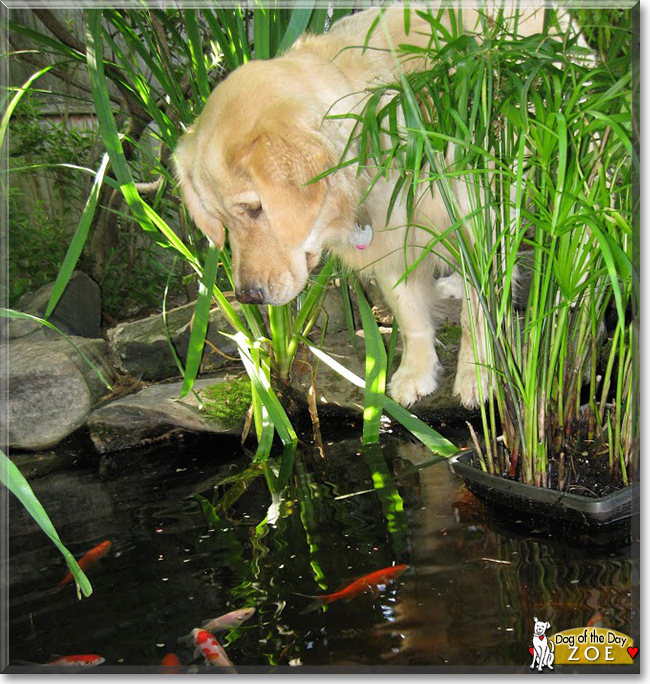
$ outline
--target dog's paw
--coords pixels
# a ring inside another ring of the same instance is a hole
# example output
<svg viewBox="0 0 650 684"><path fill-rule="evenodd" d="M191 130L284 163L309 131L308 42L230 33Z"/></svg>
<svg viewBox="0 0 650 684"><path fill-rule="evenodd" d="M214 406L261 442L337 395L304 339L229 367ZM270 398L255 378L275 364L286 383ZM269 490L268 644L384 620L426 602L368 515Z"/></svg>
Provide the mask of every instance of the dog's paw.
<svg viewBox="0 0 650 684"><path fill-rule="evenodd" d="M389 385L389 393L392 398L403 406L408 407L423 398L436 391L438 386L437 377L437 367L428 373L400 366L393 376Z"/></svg>
<svg viewBox="0 0 650 684"><path fill-rule="evenodd" d="M487 374L483 369L480 373L481 382L479 391L479 385L477 381L476 366L474 363L459 363L453 389L454 395L459 395L462 405L470 409L478 408L488 397L488 383Z"/></svg>

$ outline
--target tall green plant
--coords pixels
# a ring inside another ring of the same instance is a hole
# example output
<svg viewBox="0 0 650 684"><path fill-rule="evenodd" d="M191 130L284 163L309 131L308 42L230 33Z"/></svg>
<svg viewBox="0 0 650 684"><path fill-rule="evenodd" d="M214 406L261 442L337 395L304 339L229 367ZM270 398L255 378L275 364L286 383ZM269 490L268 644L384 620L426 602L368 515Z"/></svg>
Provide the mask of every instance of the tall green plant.
<svg viewBox="0 0 650 684"><path fill-rule="evenodd" d="M397 174L393 201L405 196L412 219L417 196L426 185L446 203L451 228L441 234L432 234L429 249L442 245L453 255L466 284L465 297L477 299L481 316L471 321L478 375L487 374L489 390L481 410L485 444L481 460L485 469L519 475L525 482L547 486L549 457L556 458L561 469L583 439L608 443L612 468L619 468L625 483L636 452L633 424L635 414L631 326L626 321L633 281L632 258L633 175L639 164L632 145L631 72L625 68L627 49L602 62L579 43L577 32L516 38L502 22L485 23L481 40L442 29L436 18L429 14L432 31L431 68L375 90L357 121L350 148L359 150L358 162L376 168L378 175ZM615 313L613 338L604 371L599 372L602 329L608 309ZM530 293L523 314L516 308L514 295L519 274L526 269L531 273ZM459 183L468 192L469 210L459 204L450 184ZM560 25L554 12L547 15L551 25ZM419 265L420 259L407 267L404 277ZM499 447L497 438L502 431L505 449Z"/></svg>

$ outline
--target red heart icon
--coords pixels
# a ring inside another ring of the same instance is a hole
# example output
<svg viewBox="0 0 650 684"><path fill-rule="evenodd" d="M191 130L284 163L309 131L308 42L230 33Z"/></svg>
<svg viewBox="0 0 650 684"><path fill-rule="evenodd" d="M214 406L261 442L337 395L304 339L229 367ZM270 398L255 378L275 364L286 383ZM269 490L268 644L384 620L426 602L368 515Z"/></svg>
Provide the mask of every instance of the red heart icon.
<svg viewBox="0 0 650 684"><path fill-rule="evenodd" d="M529 647L529 651L531 655L534 655L534 651L533 647Z"/></svg>
<svg viewBox="0 0 650 684"><path fill-rule="evenodd" d="M539 638L541 640L542 640L546 637L544 635L540 635Z"/></svg>
<svg viewBox="0 0 650 684"><path fill-rule="evenodd" d="M636 647L628 647L627 650L632 659L634 659L639 649Z"/></svg>

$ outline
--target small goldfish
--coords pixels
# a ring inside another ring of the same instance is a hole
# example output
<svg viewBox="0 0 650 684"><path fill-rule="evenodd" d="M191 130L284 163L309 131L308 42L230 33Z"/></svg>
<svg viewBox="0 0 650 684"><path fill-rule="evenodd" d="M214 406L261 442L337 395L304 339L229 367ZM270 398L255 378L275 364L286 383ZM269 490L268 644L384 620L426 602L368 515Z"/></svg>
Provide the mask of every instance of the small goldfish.
<svg viewBox="0 0 650 684"><path fill-rule="evenodd" d="M607 627L606 621L603 615L596 613L589 620L586 627Z"/></svg>
<svg viewBox="0 0 650 684"><path fill-rule="evenodd" d="M315 608L323 604L329 604L339 600L344 600L348 601L369 590L376 592L378 586L387 584L395 579L403 572L408 569L409 566L405 564L392 566L378 570L354 580L351 584L336 592L324 595L309 597L316 599L316 603L308 609Z"/></svg>
<svg viewBox="0 0 650 684"><path fill-rule="evenodd" d="M181 665L180 661L178 657L175 653L167 653L163 658L160 664L162 668L166 668L162 672L169 673L180 673L180 669Z"/></svg>
<svg viewBox="0 0 650 684"><path fill-rule="evenodd" d="M84 571L103 557L104 557L111 547L111 541L107 540L99 544L89 551L78 560L79 567ZM57 591L61 589L71 582L73 578L72 572L69 571L62 580L55 588Z"/></svg>
<svg viewBox="0 0 650 684"><path fill-rule="evenodd" d="M232 663L215 637L209 632L203 629L195 628L191 633L196 649L193 657L196 657L200 654L204 656L207 664L222 667L233 667Z"/></svg>
<svg viewBox="0 0 650 684"><path fill-rule="evenodd" d="M44 664L48 666L71 666L90 667L99 665L105 662L104 658L95 654L86 654L82 655L71 655L58 657Z"/></svg>
<svg viewBox="0 0 650 684"><path fill-rule="evenodd" d="M255 607L247 607L235 610L206 622L202 624L202 629L211 632L223 631L239 627L244 622L249 619L255 614Z"/></svg>

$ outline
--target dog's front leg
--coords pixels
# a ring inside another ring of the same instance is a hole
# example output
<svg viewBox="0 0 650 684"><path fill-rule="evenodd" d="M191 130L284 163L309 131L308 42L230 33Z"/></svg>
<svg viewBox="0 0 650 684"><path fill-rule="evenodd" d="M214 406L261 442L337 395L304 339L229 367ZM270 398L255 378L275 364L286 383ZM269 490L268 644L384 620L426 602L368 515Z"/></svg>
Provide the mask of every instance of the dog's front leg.
<svg viewBox="0 0 650 684"><path fill-rule="evenodd" d="M403 349L401 362L398 370L394 373L389 386L389 394L402 405L409 406L418 400L434 392L438 387L437 377L440 365L435 348L436 335L433 320L430 314L432 290L427 283L412 277L394 288L392 286L398 279L383 274L377 278L385 298L397 321L402 337Z"/></svg>

